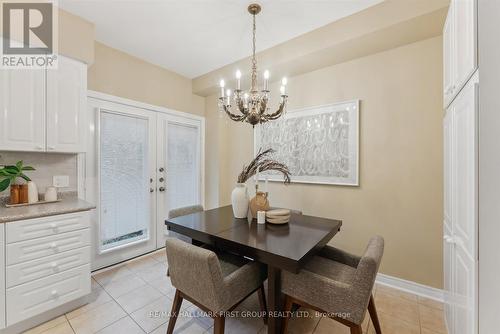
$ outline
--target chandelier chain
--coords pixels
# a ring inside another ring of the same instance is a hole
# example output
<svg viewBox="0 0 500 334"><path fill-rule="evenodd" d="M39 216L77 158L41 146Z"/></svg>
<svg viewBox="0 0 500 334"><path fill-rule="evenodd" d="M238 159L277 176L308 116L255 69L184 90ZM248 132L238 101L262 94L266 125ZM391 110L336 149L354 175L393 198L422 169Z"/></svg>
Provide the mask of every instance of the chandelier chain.
<svg viewBox="0 0 500 334"><path fill-rule="evenodd" d="M257 89L257 71L256 50L256 16L257 15L253 14L253 46L252 67L252 91L256 91Z"/></svg>

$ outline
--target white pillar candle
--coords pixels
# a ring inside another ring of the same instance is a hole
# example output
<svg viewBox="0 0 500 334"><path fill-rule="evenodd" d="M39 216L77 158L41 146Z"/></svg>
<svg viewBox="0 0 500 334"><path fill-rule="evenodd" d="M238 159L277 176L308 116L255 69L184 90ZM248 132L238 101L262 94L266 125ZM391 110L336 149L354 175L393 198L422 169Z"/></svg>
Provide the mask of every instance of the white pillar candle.
<svg viewBox="0 0 500 334"><path fill-rule="evenodd" d="M237 85L237 89L240 90L241 88L241 75L242 75L240 70L238 70L236 71Z"/></svg>
<svg viewBox="0 0 500 334"><path fill-rule="evenodd" d="M224 92L225 82L222 78L222 80L220 80L221 96L223 99L224 97Z"/></svg>
<svg viewBox="0 0 500 334"><path fill-rule="evenodd" d="M264 73L264 90L267 91L268 89L269 78L270 74L268 70L267 69Z"/></svg>

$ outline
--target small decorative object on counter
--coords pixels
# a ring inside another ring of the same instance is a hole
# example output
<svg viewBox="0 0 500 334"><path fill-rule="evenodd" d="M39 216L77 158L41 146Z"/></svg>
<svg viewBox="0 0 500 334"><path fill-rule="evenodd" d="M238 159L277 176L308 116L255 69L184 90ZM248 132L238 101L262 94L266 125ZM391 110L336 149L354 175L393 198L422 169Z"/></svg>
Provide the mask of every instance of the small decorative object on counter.
<svg viewBox="0 0 500 334"><path fill-rule="evenodd" d="M16 184L12 184L10 190L10 199L9 203L12 204L19 204L20 202L20 186Z"/></svg>
<svg viewBox="0 0 500 334"><path fill-rule="evenodd" d="M21 184L19 187L20 191L19 192L19 204L24 204L28 203L28 185L26 184Z"/></svg>
<svg viewBox="0 0 500 334"><path fill-rule="evenodd" d="M28 176L23 173L26 171L34 171L35 169L30 166L24 166L23 161L19 161L14 165L7 165L0 168L0 192L5 191L11 185L11 190L10 204L28 203L28 189L26 184L19 185L18 179L24 180L26 182L32 181Z"/></svg>
<svg viewBox="0 0 500 334"><path fill-rule="evenodd" d="M267 222L271 223L272 224L285 224L289 222L291 214L291 211L287 209L273 209L275 210L270 210L266 212L266 216Z"/></svg>
<svg viewBox="0 0 500 334"><path fill-rule="evenodd" d="M57 192L56 187L50 186L48 187L47 188L44 196L44 200L47 202L52 202L57 201Z"/></svg>
<svg viewBox="0 0 500 334"><path fill-rule="evenodd" d="M36 184L32 181L29 181L28 184L28 203L34 203L38 202L39 198L38 191Z"/></svg>
<svg viewBox="0 0 500 334"><path fill-rule="evenodd" d="M234 217L238 218L246 218L248 213L249 203L249 197L246 184L244 183L237 183L235 188L233 190L231 195L231 199Z"/></svg>
<svg viewBox="0 0 500 334"><path fill-rule="evenodd" d="M265 224L266 220L266 212L264 211L258 211L257 214L257 223L260 224Z"/></svg>
<svg viewBox="0 0 500 334"><path fill-rule="evenodd" d="M250 209L252 216L253 217L257 217L257 212L261 211L265 211L269 210L270 207L268 199L268 193L262 192L257 189L255 197L252 198L250 202Z"/></svg>

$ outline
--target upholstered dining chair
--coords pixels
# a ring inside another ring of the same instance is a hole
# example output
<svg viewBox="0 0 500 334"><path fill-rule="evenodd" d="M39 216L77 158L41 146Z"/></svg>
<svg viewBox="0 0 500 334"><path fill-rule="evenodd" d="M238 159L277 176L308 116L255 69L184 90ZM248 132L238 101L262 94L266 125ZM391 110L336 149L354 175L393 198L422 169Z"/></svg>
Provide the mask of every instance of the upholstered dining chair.
<svg viewBox="0 0 500 334"><path fill-rule="evenodd" d="M359 257L329 246L324 247L318 256L313 257L298 274L283 271L282 282L282 289L285 294L285 317L283 325L283 333L286 333L289 318L294 305L306 307L327 315L331 318L349 327L352 334L362 334L361 324L368 309L376 334L382 334L372 294L374 284L384 250L384 239L378 236L371 238L363 256Z"/></svg>
<svg viewBox="0 0 500 334"><path fill-rule="evenodd" d="M222 253L217 254L210 250L193 245L170 237L166 242L166 247L172 285L176 288L174 300L167 330L167 334L173 333L177 317L184 299L188 300L214 318L214 334L224 334L225 320L225 312L230 312L245 299L258 290L260 305L264 315L266 314L266 304L263 283L267 276L266 266L232 254Z"/></svg>
<svg viewBox="0 0 500 334"><path fill-rule="evenodd" d="M199 205L191 205L193 206L189 206L177 208L170 210L168 214L168 218L174 218L194 213L199 212L203 212L204 210L203 206ZM182 235L172 231L170 231L169 234L172 238L173 237L192 243L192 242L191 238Z"/></svg>

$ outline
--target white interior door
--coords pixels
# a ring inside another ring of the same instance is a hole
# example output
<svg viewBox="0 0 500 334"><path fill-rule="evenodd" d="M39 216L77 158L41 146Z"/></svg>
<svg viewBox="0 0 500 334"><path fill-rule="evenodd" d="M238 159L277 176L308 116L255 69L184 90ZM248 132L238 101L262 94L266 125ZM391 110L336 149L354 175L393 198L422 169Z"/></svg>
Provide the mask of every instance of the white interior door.
<svg viewBox="0 0 500 334"><path fill-rule="evenodd" d="M98 195L97 220L97 226L94 234L96 243L93 269L113 264L145 253L154 250L156 246L156 194L154 185L156 165L156 114L145 110L116 104L109 103L97 109L96 121L97 125L97 191Z"/></svg>
<svg viewBox="0 0 500 334"><path fill-rule="evenodd" d="M168 234L163 221L168 217L168 212L172 209L203 203L202 169L202 120L192 119L168 115L159 115L157 131L158 135L157 156L157 183L158 187L157 202L158 211L157 218L157 248L165 247L165 239Z"/></svg>

